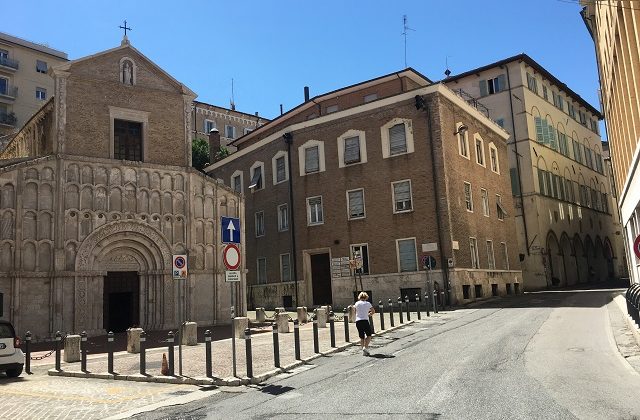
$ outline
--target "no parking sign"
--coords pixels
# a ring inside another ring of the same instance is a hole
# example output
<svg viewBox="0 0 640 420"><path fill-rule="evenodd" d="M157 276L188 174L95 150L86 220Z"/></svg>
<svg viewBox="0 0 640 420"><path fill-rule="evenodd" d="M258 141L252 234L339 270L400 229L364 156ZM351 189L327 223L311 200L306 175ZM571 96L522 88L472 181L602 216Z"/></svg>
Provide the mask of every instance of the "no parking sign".
<svg viewBox="0 0 640 420"><path fill-rule="evenodd" d="M173 255L173 268L172 270L173 274L173 279L178 280L187 278L187 255Z"/></svg>
<svg viewBox="0 0 640 420"><path fill-rule="evenodd" d="M634 252L637 258L640 259L640 235L635 239L633 249L634 247Z"/></svg>

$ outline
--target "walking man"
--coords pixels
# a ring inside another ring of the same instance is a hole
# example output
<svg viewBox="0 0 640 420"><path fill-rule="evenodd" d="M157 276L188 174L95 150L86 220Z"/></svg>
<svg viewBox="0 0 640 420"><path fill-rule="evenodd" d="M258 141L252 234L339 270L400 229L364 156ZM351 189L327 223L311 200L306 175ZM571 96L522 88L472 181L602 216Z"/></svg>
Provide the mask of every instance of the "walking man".
<svg viewBox="0 0 640 420"><path fill-rule="evenodd" d="M369 322L369 316L374 314L375 311L372 305L368 300L368 294L365 292L361 292L358 297L358 301L355 303L356 317L356 325L360 339L360 342L363 353L366 357L370 354L368 349L371 339L372 332Z"/></svg>

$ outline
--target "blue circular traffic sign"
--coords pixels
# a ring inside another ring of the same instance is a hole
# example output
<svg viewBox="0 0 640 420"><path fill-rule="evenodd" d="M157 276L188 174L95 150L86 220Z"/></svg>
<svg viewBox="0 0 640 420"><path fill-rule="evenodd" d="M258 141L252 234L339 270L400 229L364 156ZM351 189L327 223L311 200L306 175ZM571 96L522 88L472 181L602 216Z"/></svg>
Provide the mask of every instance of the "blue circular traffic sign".
<svg viewBox="0 0 640 420"><path fill-rule="evenodd" d="M179 256L175 258L175 262L174 263L176 268L181 269L185 267L186 263L185 257Z"/></svg>

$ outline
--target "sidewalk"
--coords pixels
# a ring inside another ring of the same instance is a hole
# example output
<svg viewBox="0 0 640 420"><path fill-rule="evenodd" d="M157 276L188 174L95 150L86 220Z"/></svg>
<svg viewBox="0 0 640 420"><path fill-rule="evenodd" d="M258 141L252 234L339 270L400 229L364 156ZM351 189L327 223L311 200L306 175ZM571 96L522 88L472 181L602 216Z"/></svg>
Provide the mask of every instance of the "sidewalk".
<svg viewBox="0 0 640 420"><path fill-rule="evenodd" d="M335 324L335 340L336 348L331 348L329 322L326 328L318 328L319 354L314 353L312 323L307 323L300 326L300 351L301 361L295 359L293 323L289 323L291 333L279 333L280 369L274 367L273 337L271 325L252 329L251 342L252 346L253 378L248 378L245 355L245 339L236 339L236 376L233 375L232 362L232 340L228 338L212 342L213 378L206 378L205 353L205 343L200 343L195 346L182 346L183 364L182 376L179 376L178 345L174 348L176 376L161 376L162 355L167 353L167 348L163 342L161 347L149 348L146 352L146 376L139 375L139 365L140 355L119 352L114 355L114 375L107 374L107 354L96 354L88 356L87 367L88 373L80 372L80 363L62 363L60 372L50 368L49 375L56 376L95 377L99 378L153 382L182 383L205 385L238 385L261 382L269 377L300 365L322 355L341 350L360 342L354 322L349 324L349 342L345 341L343 315L337 314ZM380 331L380 314L373 315L376 336L391 330L389 313L384 313L385 331ZM398 312L393 313L395 329L407 324L406 310L403 315L405 324L401 324ZM53 368L54 355L48 361L32 366L32 370L48 367ZM411 323L417 320L415 308L412 304ZM437 314L431 314L433 318L439 318L448 312L441 312ZM147 346L158 346L157 342L147 340ZM421 312L422 319L426 318L426 313Z"/></svg>

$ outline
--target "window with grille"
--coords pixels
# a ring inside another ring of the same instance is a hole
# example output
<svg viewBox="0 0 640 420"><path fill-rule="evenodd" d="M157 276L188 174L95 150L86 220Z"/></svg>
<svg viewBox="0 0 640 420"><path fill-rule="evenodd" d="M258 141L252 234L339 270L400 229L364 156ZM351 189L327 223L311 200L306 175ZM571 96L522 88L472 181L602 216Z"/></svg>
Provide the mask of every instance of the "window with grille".
<svg viewBox="0 0 640 420"><path fill-rule="evenodd" d="M257 258L257 283L260 284L265 284L267 283L266 262L266 258L262 257L258 257L260 258Z"/></svg>
<svg viewBox="0 0 640 420"><path fill-rule="evenodd" d="M399 272L410 272L417 271L418 267L417 267L416 244L415 239L398 239L397 242L398 253L399 267Z"/></svg>
<svg viewBox="0 0 640 420"><path fill-rule="evenodd" d="M407 152L407 143L406 138L405 123L399 123L389 128L390 155L402 154Z"/></svg>
<svg viewBox="0 0 640 420"><path fill-rule="evenodd" d="M305 173L311 173L318 172L320 167L319 164L319 146L312 146L304 149L305 157Z"/></svg>
<svg viewBox="0 0 640 420"><path fill-rule="evenodd" d="M471 184L467 182L464 182L464 194L466 207L467 211L473 212L473 208L472 193Z"/></svg>
<svg viewBox="0 0 640 420"><path fill-rule="evenodd" d="M412 199L411 182L408 180L393 183L394 211L397 212L409 211L412 210Z"/></svg>
<svg viewBox="0 0 640 420"><path fill-rule="evenodd" d="M361 161L360 152L360 139L359 136L344 138L344 163L347 164L356 163Z"/></svg>
<svg viewBox="0 0 640 420"><path fill-rule="evenodd" d="M256 237L259 237L264 236L265 232L265 226L264 213L265 212L262 211L255 213L255 231Z"/></svg>
<svg viewBox="0 0 640 420"><path fill-rule="evenodd" d="M114 159L134 161L143 161L142 150L142 123L115 119L114 122Z"/></svg>
<svg viewBox="0 0 640 420"><path fill-rule="evenodd" d="M291 273L290 254L286 253L288 254L281 254L280 257L280 261L281 281L283 282L287 282L291 281Z"/></svg>
<svg viewBox="0 0 640 420"><path fill-rule="evenodd" d="M324 222L323 215L322 196L317 196L315 197L311 197L307 199L307 204L308 224L311 225L321 224Z"/></svg>
<svg viewBox="0 0 640 420"><path fill-rule="evenodd" d="M278 206L278 227L279 231L284 231L288 230L289 226L288 204L283 204Z"/></svg>
<svg viewBox="0 0 640 420"><path fill-rule="evenodd" d="M358 189L356 190L348 191L347 193L348 197L349 219L365 218L364 193L364 189Z"/></svg>

